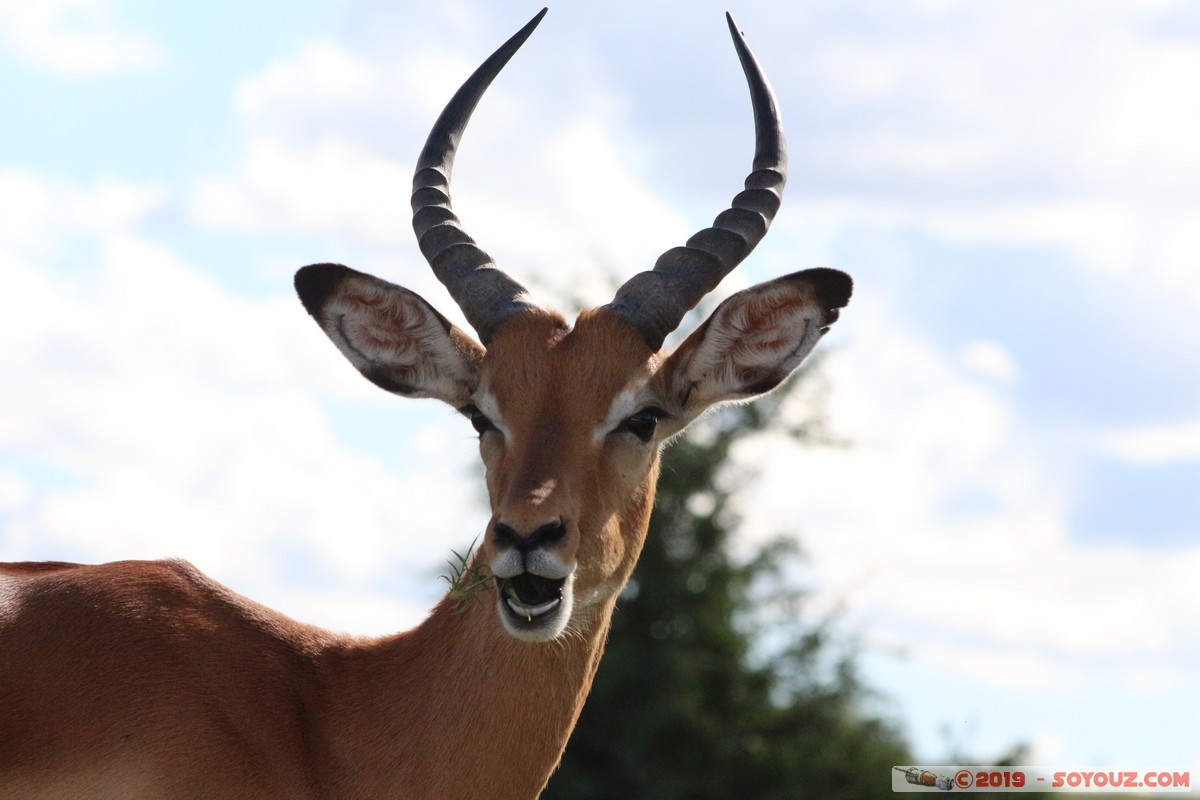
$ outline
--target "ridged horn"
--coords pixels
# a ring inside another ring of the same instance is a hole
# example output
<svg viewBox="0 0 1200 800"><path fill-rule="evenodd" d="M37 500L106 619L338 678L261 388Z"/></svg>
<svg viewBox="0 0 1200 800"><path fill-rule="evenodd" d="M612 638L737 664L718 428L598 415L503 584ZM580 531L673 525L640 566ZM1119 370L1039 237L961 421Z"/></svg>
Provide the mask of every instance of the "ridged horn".
<svg viewBox="0 0 1200 800"><path fill-rule="evenodd" d="M726 13L728 24L749 88L753 108L756 142L753 170L745 181L745 189L734 197L730 207L717 216L712 226L695 234L684 245L667 251L657 261L652 270L639 273L622 285L609 306L624 316L641 334L651 349L657 351L667 335L677 327L686 313L691 309L752 251L765 234L779 208L786 179L786 144L774 94L762 70L731 16Z"/></svg>
<svg viewBox="0 0 1200 800"><path fill-rule="evenodd" d="M485 345L499 325L513 313L532 304L527 300L525 288L496 266L492 259L463 229L451 207L450 181L456 149L471 115L487 88L540 22L548 9L544 9L486 60L457 91L434 124L419 158L414 176L411 200L414 230L421 250L437 277L445 286Z"/></svg>

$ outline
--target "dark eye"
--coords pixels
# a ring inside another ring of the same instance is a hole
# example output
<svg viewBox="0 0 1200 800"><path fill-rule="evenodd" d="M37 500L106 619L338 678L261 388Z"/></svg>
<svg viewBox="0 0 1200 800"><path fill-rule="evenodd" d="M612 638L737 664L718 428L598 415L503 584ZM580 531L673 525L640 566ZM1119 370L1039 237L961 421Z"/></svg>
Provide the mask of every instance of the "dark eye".
<svg viewBox="0 0 1200 800"><path fill-rule="evenodd" d="M467 417L476 431L481 436L487 432L495 429L494 425L489 418L485 415L473 404L469 404L458 410Z"/></svg>
<svg viewBox="0 0 1200 800"><path fill-rule="evenodd" d="M627 418L617 429L627 431L644 442L649 442L654 436L658 420L667 414L657 407L648 407Z"/></svg>

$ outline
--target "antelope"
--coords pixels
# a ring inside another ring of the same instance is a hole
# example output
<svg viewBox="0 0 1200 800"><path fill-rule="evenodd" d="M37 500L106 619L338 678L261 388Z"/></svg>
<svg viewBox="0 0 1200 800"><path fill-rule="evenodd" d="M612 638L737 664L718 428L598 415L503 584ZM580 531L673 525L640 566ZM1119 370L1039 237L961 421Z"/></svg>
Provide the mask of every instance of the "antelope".
<svg viewBox="0 0 1200 800"><path fill-rule="evenodd" d="M786 171L785 140L771 87L731 17L726 18L751 94L756 136L753 168L742 190L712 224L623 284L610 303L582 312L573 323L537 302L466 234L451 207L449 185L457 144L484 91L544 16L545 8L471 74L436 121L417 163L412 192L413 223L421 251L479 337L474 339L412 291L338 264L308 265L297 272L294 284L304 308L356 369L381 388L404 397L435 397L460 412L477 431L492 514L468 570L481 586L460 604L451 592L412 630L380 638L351 637L304 624L230 591L183 561L7 564L0 569L0 798L33 798L536 798L556 767L593 681L619 593L630 577L646 537L662 445L714 405L753 398L778 386L811 350L850 299L851 280L836 269L808 269L730 295L670 354L662 350L665 337L760 242L779 207Z"/></svg>

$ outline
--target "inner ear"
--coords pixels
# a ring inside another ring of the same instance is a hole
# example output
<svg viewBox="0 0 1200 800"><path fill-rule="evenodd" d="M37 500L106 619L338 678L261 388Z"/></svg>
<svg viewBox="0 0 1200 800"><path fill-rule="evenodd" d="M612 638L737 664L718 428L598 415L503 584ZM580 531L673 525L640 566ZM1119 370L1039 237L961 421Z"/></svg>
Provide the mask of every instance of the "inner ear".
<svg viewBox="0 0 1200 800"><path fill-rule="evenodd" d="M339 264L320 264L301 268L295 276L295 286L302 303L345 357L369 380L388 391L410 397L435 397L457 408L467 403L477 386L484 348L469 335L451 323L420 296L404 288Z"/></svg>
<svg viewBox="0 0 1200 800"><path fill-rule="evenodd" d="M732 295L669 357L660 373L665 383L664 392L678 410L685 423L717 403L754 397L774 389L795 370L838 316L838 310L847 304L852 288L850 278L840 271L822 268L803 271L757 285Z"/></svg>

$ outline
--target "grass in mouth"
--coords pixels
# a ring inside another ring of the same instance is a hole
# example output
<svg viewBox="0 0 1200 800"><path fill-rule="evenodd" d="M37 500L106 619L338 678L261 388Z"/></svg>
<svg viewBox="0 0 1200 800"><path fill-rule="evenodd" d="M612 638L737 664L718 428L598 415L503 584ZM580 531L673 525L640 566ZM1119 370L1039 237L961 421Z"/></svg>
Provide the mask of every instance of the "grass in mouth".
<svg viewBox="0 0 1200 800"><path fill-rule="evenodd" d="M469 603L495 579L485 563L471 564L471 555L475 551L478 537L469 546L464 554L452 549L452 558L446 562L450 573L439 576L450 584L450 597L455 602L456 610L460 612L466 609Z"/></svg>

